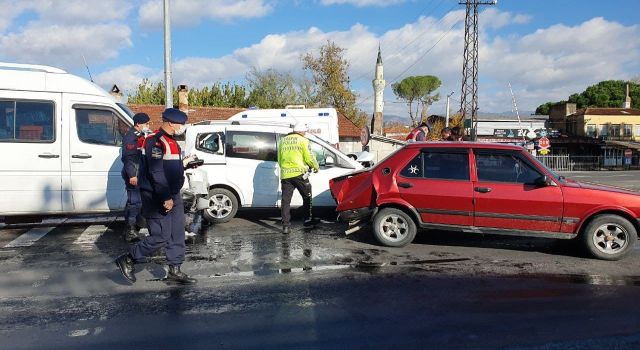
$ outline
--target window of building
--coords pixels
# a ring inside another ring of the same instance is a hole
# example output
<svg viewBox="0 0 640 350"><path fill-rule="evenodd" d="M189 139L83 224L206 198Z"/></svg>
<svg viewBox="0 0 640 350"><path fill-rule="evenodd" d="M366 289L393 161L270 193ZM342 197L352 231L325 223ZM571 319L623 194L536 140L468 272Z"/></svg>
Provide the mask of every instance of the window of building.
<svg viewBox="0 0 640 350"><path fill-rule="evenodd" d="M228 157L251 159L265 161L277 161L277 156L276 139L274 133L248 132L238 132L227 132L226 153Z"/></svg>
<svg viewBox="0 0 640 350"><path fill-rule="evenodd" d="M600 136L609 136L609 125L607 124L600 124L599 128L600 132Z"/></svg>
<svg viewBox="0 0 640 350"><path fill-rule="evenodd" d="M623 136L626 137L631 137L633 136L632 131L632 125L628 124L625 124L623 130Z"/></svg>
<svg viewBox="0 0 640 350"><path fill-rule="evenodd" d="M478 180L485 182L499 182L529 184L534 184L536 180L543 175L531 166L516 154L500 153L489 151L476 152L476 163Z"/></svg>
<svg viewBox="0 0 640 350"><path fill-rule="evenodd" d="M426 151L416 157L401 171L401 175L405 177L420 177L429 179L458 180L469 181L469 174L468 153L460 151L443 152L443 151L434 152Z"/></svg>
<svg viewBox="0 0 640 350"><path fill-rule="evenodd" d="M614 137L620 137L621 133L621 125L619 124L611 124L609 130L609 136Z"/></svg>
<svg viewBox="0 0 640 350"><path fill-rule="evenodd" d="M54 102L46 102L6 101L0 101L0 141L21 142L51 142L55 141L54 106Z"/></svg>
<svg viewBox="0 0 640 350"><path fill-rule="evenodd" d="M597 128L595 124L588 124L587 127L586 132L586 136L589 137L596 137L597 132Z"/></svg>
<svg viewBox="0 0 640 350"><path fill-rule="evenodd" d="M100 145L121 146L123 137L127 133L129 126L113 112L109 110L94 109L76 108L76 121L78 136L81 141L87 143Z"/></svg>

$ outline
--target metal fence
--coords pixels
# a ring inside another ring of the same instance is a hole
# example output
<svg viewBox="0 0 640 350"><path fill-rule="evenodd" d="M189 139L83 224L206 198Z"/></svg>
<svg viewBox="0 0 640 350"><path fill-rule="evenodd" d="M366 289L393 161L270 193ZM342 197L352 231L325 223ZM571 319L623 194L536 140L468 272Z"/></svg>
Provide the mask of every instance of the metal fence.
<svg viewBox="0 0 640 350"><path fill-rule="evenodd" d="M558 155L542 155L536 157L539 160L549 168L556 171L586 171L609 170L640 169L640 160L637 154L633 157L630 165L625 165L623 157L586 156Z"/></svg>

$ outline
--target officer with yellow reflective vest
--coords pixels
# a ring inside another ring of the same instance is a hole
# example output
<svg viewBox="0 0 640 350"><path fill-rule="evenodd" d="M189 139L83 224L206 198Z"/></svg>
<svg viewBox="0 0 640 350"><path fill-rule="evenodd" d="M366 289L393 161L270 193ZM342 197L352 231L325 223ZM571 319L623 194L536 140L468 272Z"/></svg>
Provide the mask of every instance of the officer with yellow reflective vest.
<svg viewBox="0 0 640 350"><path fill-rule="evenodd" d="M304 226L312 226L318 223L318 220L312 216L312 190L311 185L308 179L308 174L310 169L317 173L319 170L319 166L309 147L309 140L304 137L307 130L306 124L298 123L294 126L293 132L280 139L278 147L278 163L280 167L282 195L282 203L281 207L282 213L283 234L290 234L290 205L294 190L297 189L303 199L303 205L305 217Z"/></svg>

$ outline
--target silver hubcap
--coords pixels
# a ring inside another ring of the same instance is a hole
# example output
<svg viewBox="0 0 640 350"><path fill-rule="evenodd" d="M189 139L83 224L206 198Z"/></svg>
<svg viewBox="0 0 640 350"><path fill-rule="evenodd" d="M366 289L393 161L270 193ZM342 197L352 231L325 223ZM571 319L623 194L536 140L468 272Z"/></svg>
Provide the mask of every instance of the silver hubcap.
<svg viewBox="0 0 640 350"><path fill-rule="evenodd" d="M379 225L379 231L385 239L394 242L401 241L407 236L409 227L407 222L400 215L391 214L384 217L381 221Z"/></svg>
<svg viewBox="0 0 640 350"><path fill-rule="evenodd" d="M208 199L210 204L208 209L206 209L209 214L213 217L219 219L224 218L230 214L233 208L232 200L227 196L223 194L215 194Z"/></svg>
<svg viewBox="0 0 640 350"><path fill-rule="evenodd" d="M625 228L617 224L610 223L602 225L596 229L592 237L594 245L602 252L608 254L615 254L625 249L628 244L629 236Z"/></svg>

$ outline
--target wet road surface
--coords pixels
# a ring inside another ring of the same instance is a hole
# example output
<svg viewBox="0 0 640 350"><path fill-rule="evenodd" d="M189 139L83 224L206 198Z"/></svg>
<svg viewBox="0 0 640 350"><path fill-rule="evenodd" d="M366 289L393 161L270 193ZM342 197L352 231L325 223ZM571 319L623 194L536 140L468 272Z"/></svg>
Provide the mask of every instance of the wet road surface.
<svg viewBox="0 0 640 350"><path fill-rule="evenodd" d="M229 223L207 228L205 233L189 240L184 270L200 279L196 287L171 286L162 281L164 257L154 256L148 263L136 265L138 282L133 285L126 283L112 261L127 248L119 234L123 221L110 217L79 222L71 220L1 228L0 238L0 349L60 348L244 348L267 349L300 348L334 349L339 348L480 348L565 349L640 348L640 250L636 249L620 263L586 259L573 242L444 232L422 232L411 246L395 249L378 246L367 229L345 237L343 224L325 223L310 231L297 226L289 237L279 233L278 211L246 211Z"/></svg>

